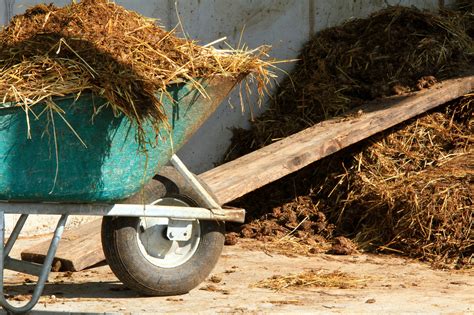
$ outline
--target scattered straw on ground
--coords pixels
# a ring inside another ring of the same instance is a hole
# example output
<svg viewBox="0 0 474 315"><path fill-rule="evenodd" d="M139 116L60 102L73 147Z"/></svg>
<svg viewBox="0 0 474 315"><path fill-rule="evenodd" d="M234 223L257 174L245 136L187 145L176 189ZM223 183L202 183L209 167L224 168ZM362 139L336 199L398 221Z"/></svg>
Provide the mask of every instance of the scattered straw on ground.
<svg viewBox="0 0 474 315"><path fill-rule="evenodd" d="M344 289L356 287L361 285L366 281L363 279L358 279L346 273L337 271L328 273L321 270L310 270L296 274L280 275L276 275L264 280L260 281L253 285L253 287L271 289L271 290L280 291L286 289L295 289L319 287L330 288L339 288Z"/></svg>
<svg viewBox="0 0 474 315"><path fill-rule="evenodd" d="M270 300L266 302L276 305L304 305L304 302L300 300L294 300L287 299L283 300Z"/></svg>
<svg viewBox="0 0 474 315"><path fill-rule="evenodd" d="M24 108L27 113L33 111L32 105L45 101L51 102L54 97L90 91L107 99L112 109L117 113L122 113L140 124L146 118L157 127L165 120L162 104L163 97L167 97L166 88L169 84L189 81L206 96L197 78L210 78L216 75L239 79L247 75L249 81L256 82L258 92L263 94L272 74L269 70L271 64L260 59L265 53L265 49L249 50L240 49L217 50L212 47L199 46L195 41L177 38L174 31L166 31L157 25L154 21L106 0L85 0L60 8L50 5L41 4L27 10L25 14L15 16L7 27L0 31L1 46L0 51L0 90L3 96L2 103L11 102Z"/></svg>
<svg viewBox="0 0 474 315"><path fill-rule="evenodd" d="M312 256L317 254L326 252L331 249L330 243L324 239L322 239L318 242L313 238L302 239L294 236L290 236L279 238L268 236L260 239L262 241L258 244L244 244L243 247L250 250L255 250L262 251L269 255L278 254L289 257L304 256Z"/></svg>

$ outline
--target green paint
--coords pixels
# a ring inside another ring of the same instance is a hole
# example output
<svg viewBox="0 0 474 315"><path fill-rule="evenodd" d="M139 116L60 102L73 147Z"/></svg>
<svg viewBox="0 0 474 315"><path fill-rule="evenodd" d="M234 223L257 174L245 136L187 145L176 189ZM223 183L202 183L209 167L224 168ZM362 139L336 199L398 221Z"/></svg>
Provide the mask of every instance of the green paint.
<svg viewBox="0 0 474 315"><path fill-rule="evenodd" d="M114 117L111 109L103 106L101 111L93 117L94 110L105 104L105 100L91 94L83 95L76 101L72 98L56 99L55 103L67 113L63 116L86 144L87 149L60 116L47 110L37 119L29 113L32 139L27 139L27 124L25 112L20 108L0 108L0 200L31 201L96 202L110 202L124 199L139 191L157 172L159 168L168 162L173 150L181 147L194 131L213 110L211 102L203 99L196 90L185 84L171 86L168 90L175 100L175 105L165 99L165 109L172 127L172 142L169 136L170 132L163 128L159 131L162 139L158 140L158 145L146 145L146 154L137 141L137 126L124 116ZM149 143L156 143L155 135L149 123L145 127ZM31 108L38 114L45 108L45 104L38 104ZM57 141L53 141L55 130Z"/></svg>

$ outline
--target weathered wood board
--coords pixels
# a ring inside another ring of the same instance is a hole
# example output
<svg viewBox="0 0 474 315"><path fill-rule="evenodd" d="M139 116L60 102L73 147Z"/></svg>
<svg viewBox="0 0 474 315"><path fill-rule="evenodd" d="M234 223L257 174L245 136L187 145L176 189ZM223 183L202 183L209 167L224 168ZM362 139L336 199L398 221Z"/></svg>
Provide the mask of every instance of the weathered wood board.
<svg viewBox="0 0 474 315"><path fill-rule="evenodd" d="M82 225L76 228L65 231L57 250L53 264L54 271L79 271L85 269L103 261L105 257L102 250L100 230L101 228L101 219L99 219ZM21 259L38 263L43 263L50 244L49 240L25 250L21 254Z"/></svg>
<svg viewBox="0 0 474 315"><path fill-rule="evenodd" d="M274 143L228 163L221 165L199 176L204 181L218 199L219 204L224 204L281 178L333 153L416 116L445 103L460 97L474 90L474 76L470 75L462 78L448 80L429 89L407 96L400 97L389 101L385 100L355 109L354 113L360 113L351 117L337 118L320 123L282 140Z"/></svg>
<svg viewBox="0 0 474 315"><path fill-rule="evenodd" d="M219 204L224 204L283 177L333 153L445 103L460 97L474 90L474 76L469 75L462 78L448 80L429 89L411 95L360 107L354 110L355 115L325 121L282 140L204 173L199 176L212 191L218 200ZM78 271L98 263L104 260L100 238L100 220L73 229L65 231L56 255L56 260L61 262L61 270ZM22 259L37 262L42 262L50 242L33 247L23 252Z"/></svg>

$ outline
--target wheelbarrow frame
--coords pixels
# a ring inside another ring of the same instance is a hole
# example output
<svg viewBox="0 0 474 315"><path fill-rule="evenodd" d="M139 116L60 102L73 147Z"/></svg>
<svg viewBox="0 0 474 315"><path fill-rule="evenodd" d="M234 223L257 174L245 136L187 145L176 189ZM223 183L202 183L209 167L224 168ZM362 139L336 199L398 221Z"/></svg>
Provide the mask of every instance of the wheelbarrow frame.
<svg viewBox="0 0 474 315"><path fill-rule="evenodd" d="M245 209L223 209L212 196L186 167L176 154L169 160L190 186L202 199L208 208L198 207L188 207L133 204L101 204L39 203L0 202L0 248L0 305L6 310L13 313L25 313L33 309L39 300L50 272L53 260L69 215L84 215L130 217L159 217L171 219L206 220L211 220L243 223L245 219ZM43 264L28 262L11 258L9 255L27 219L30 214L51 215L61 215L56 228ZM4 295L4 269L6 269L37 276L38 280L29 302L20 307L14 306L7 301ZM8 240L4 246L5 230L5 214L21 214Z"/></svg>

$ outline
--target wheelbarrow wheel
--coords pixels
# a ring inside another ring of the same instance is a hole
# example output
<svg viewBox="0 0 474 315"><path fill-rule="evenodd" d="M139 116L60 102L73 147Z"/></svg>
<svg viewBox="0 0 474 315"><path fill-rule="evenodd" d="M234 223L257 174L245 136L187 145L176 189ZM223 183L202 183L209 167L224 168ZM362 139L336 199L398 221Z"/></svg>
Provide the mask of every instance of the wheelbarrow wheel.
<svg viewBox="0 0 474 315"><path fill-rule="evenodd" d="M201 283L211 272L218 260L224 245L224 222L192 220L186 222L192 229L188 240L171 240L167 233L169 221L165 218L106 217L105 217L102 223L102 243L107 262L114 273L126 286L144 295L157 296L175 295L187 293ZM150 204L155 204L181 206L204 206L198 195L186 185L179 174L172 168L167 168L144 188L144 192L129 199L129 203L136 203L140 198Z"/></svg>

